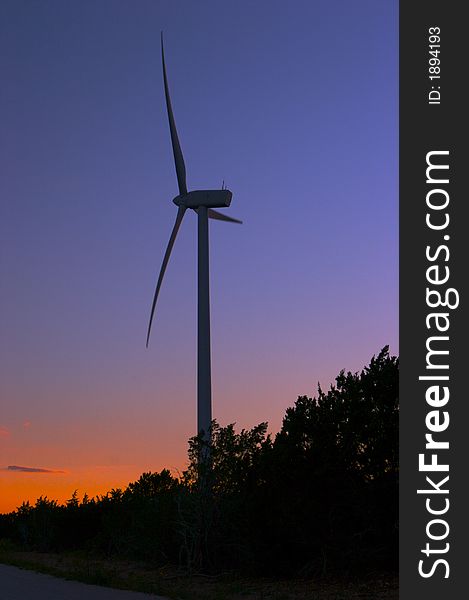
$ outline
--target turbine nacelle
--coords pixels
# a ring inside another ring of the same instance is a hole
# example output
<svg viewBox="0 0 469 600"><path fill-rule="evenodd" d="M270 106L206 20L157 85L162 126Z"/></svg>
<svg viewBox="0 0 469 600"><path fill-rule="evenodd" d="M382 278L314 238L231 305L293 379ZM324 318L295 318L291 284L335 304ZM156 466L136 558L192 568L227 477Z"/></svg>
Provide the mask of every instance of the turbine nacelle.
<svg viewBox="0 0 469 600"><path fill-rule="evenodd" d="M202 206L209 208L220 208L229 207L232 199L232 192L226 189L220 190L197 190L189 192L186 194L181 194L174 198L173 201L176 205L180 207L196 209Z"/></svg>

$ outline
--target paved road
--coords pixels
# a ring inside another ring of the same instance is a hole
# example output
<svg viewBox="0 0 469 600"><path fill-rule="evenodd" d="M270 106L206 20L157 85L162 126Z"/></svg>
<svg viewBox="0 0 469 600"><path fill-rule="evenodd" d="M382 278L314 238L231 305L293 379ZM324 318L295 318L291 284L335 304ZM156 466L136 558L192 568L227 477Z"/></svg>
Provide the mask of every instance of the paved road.
<svg viewBox="0 0 469 600"><path fill-rule="evenodd" d="M0 564L0 600L169 600L160 596L114 589L65 580L27 570Z"/></svg>

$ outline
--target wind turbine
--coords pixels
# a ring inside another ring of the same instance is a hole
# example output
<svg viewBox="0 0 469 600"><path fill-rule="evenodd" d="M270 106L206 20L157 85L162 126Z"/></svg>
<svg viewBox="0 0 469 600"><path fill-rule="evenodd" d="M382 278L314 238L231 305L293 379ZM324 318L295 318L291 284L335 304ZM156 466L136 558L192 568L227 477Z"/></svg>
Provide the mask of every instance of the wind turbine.
<svg viewBox="0 0 469 600"><path fill-rule="evenodd" d="M185 164L179 141L171 103L165 63L163 37L161 33L161 47L165 97L179 193L173 200L178 208L176 218L163 260L157 283L152 305L148 328L146 345L148 346L155 309L162 282L180 226L187 209L191 209L198 214L198 296L197 361L197 433L202 435L206 442L210 442L210 426L212 418L211 395L210 315L209 286L209 233L208 218L235 223L242 222L213 209L231 206L232 192L223 186L218 190L187 190Z"/></svg>

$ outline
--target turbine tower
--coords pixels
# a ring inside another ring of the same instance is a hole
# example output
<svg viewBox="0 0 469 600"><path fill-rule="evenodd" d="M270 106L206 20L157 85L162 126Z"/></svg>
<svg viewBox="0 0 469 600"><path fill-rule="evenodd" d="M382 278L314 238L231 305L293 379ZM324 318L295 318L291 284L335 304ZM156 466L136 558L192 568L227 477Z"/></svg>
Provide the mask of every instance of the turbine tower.
<svg viewBox="0 0 469 600"><path fill-rule="evenodd" d="M178 208L176 218L163 260L158 279L151 309L146 344L148 346L155 309L161 285L180 226L187 209L191 209L198 214L198 290L197 367L197 434L201 434L206 442L210 442L210 426L212 418L211 387L210 321L209 278L209 219L213 219L235 223L242 222L213 209L231 206L232 192L222 186L222 190L187 190L185 164L178 136L172 108L167 77L164 52L163 37L161 33L161 50L165 97L179 193L173 200Z"/></svg>

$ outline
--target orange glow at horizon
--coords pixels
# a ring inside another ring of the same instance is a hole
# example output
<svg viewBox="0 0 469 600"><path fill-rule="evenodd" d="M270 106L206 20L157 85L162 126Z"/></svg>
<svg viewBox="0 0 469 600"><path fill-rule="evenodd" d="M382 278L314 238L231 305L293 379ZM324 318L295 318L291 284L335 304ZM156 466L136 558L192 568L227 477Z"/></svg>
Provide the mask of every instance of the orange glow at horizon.
<svg viewBox="0 0 469 600"><path fill-rule="evenodd" d="M67 472L43 473L0 470L0 514L13 511L27 501L33 506L39 497L46 497L50 500L56 500L60 504L64 504L72 495L76 489L80 502L86 493L89 498L104 495L112 489L125 489L129 483L137 480L144 471L158 471L165 467L150 469L140 469L134 465L123 465L121 466L99 466L77 469ZM177 471L173 470L173 475L177 477Z"/></svg>
<svg viewBox="0 0 469 600"><path fill-rule="evenodd" d="M28 500L32 506L40 496L63 503L77 490L79 499L105 494L115 488L124 489L146 472L156 472L166 468L176 476L187 468L188 439L194 434L195 409L193 382L180 376L176 381L179 390L170 390L163 396L172 400L163 408L149 389L139 389L131 395L127 389L116 389L113 394L104 394L102 387L88 396L73 397L69 394L69 403L58 410L55 405L50 407L48 394L35 390L36 408L13 402L16 412L15 417L0 423L0 514L12 511ZM333 362L323 346L321 359L325 362L313 370L325 373L323 377L309 375L308 364L303 365L302 377L298 377L298 362L269 369L269 364L251 374L247 368L238 369L246 374L242 379L227 372L214 378L214 415L221 427L234 422L236 431L252 428L267 419L269 432L274 435L280 429L286 408L293 405L299 395L315 395L317 389L309 382L321 379L322 388L326 390L339 370L327 365ZM371 359L371 352L362 349L360 357L343 354L338 361L339 367L350 367L352 371L359 370ZM30 472L10 470L9 465L28 467ZM15 391L12 387L10 397L15 399Z"/></svg>

